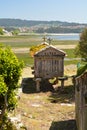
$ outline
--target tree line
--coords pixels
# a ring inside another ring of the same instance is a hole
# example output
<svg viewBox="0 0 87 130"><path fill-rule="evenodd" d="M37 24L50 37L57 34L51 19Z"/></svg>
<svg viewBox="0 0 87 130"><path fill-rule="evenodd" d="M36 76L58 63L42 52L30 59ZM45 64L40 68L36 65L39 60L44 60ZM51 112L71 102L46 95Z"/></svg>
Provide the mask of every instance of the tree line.
<svg viewBox="0 0 87 130"><path fill-rule="evenodd" d="M43 29L45 28L40 28L35 31L37 33L81 33L83 29L84 28L72 28L58 27L49 27L51 28Z"/></svg>
<svg viewBox="0 0 87 130"><path fill-rule="evenodd" d="M32 20L26 20L16 19L4 18L2 19L1 17L0 22L0 26L9 27L29 27L39 25L45 25L58 26L78 26L82 25L87 26L87 24L81 24L72 22L68 22L56 21L46 21Z"/></svg>

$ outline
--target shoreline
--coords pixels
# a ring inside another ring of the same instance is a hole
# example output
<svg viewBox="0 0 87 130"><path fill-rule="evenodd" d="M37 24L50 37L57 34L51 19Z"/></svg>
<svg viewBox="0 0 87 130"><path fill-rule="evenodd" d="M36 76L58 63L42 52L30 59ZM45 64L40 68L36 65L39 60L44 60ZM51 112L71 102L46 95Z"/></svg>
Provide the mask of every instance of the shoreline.
<svg viewBox="0 0 87 130"><path fill-rule="evenodd" d="M63 36L72 35L78 35L79 37L80 33L48 33L43 35L57 35L55 36L59 35L57 36L65 35Z"/></svg>
<svg viewBox="0 0 87 130"><path fill-rule="evenodd" d="M46 36L53 35L60 35L58 36L63 35L65 35L63 36L68 35L80 35L80 33L21 33L18 35L46 35L44 36L48 35Z"/></svg>

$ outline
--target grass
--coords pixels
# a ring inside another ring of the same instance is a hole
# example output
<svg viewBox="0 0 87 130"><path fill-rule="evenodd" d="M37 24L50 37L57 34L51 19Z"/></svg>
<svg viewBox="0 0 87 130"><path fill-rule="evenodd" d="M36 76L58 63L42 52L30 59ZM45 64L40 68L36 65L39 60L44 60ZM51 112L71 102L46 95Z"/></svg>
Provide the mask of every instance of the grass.
<svg viewBox="0 0 87 130"><path fill-rule="evenodd" d="M24 61L24 65L27 66L32 66L34 62L34 59L28 54L30 53L15 53L19 60L20 61Z"/></svg>
<svg viewBox="0 0 87 130"><path fill-rule="evenodd" d="M54 45L77 45L78 44L78 40L53 40L52 43Z"/></svg>
<svg viewBox="0 0 87 130"><path fill-rule="evenodd" d="M72 60L66 60L64 61L64 65L73 65L71 64L77 65L80 61L81 60L76 60L70 59Z"/></svg>
<svg viewBox="0 0 87 130"><path fill-rule="evenodd" d="M55 128L53 124L53 122L58 122L71 119L74 119L74 108L75 110L74 106L70 107L66 106L68 105L63 106L59 104L61 103L52 103L48 100L49 98L49 93L40 93L36 94L31 94L27 95L25 94L21 94L21 98L18 103L18 106L16 110L15 115L18 115L20 112L22 122L27 129L36 130L50 130L48 129L56 130L53 128ZM69 130L71 129L64 129L64 127L63 125L63 129L65 130ZM59 127L58 124L56 125L57 129Z"/></svg>
<svg viewBox="0 0 87 130"><path fill-rule="evenodd" d="M75 49L63 49L64 53L65 51L67 56L65 57L67 58L75 58L76 57L75 54Z"/></svg>
<svg viewBox="0 0 87 130"><path fill-rule="evenodd" d="M63 90L61 92L60 87L60 83L58 83L58 90L57 88L55 92L52 92L50 89L50 85L45 83L41 84L44 88L48 88L48 90L44 92L42 91L38 93L36 92L35 85L35 81L31 78L28 77L28 78L24 78L22 81L24 80L26 82L21 82L25 85L23 86L22 87L22 92L20 96L20 100L18 101L18 105L16 109L15 114L16 116L20 114L20 115L22 122L27 129L34 130L76 130L75 117L75 105L74 107L75 94L74 87L72 83L72 79L70 78L65 82L65 86ZM65 68L65 74L72 74L72 75L76 73L75 67L73 66L68 66L66 67ZM72 106L68 106L69 103ZM72 69L70 68L72 67ZM25 76L27 77L27 75Z"/></svg>
<svg viewBox="0 0 87 130"><path fill-rule="evenodd" d="M30 47L34 45L39 44L43 42L43 38L42 40L43 36L35 35L29 35L27 36L0 36L0 43L2 43L7 46L16 47ZM65 41L63 40L53 40L52 43L54 45L74 45L72 44L77 45L78 41L73 41L69 40L71 41L67 40Z"/></svg>
<svg viewBox="0 0 87 130"><path fill-rule="evenodd" d="M0 37L0 42L7 46L16 47L22 47L20 48L25 47L31 47L33 45L37 45L35 44L41 43L41 38L35 35L36 36L32 36L31 35L27 36L9 36L11 37L7 36Z"/></svg>
<svg viewBox="0 0 87 130"><path fill-rule="evenodd" d="M23 85L22 88L22 92L20 96L20 100L18 101L18 105L15 112L15 115L20 115L22 122L27 129L34 130L76 130L75 127L75 107L73 103L74 103L74 88L71 82L67 82L69 83L67 85L66 83L63 91L60 91L60 89L56 90L58 91L52 92L50 91L37 93L35 89L35 82L30 78L29 78L25 81L28 83L26 87L23 88ZM24 90L25 88L27 88L25 89L30 91L25 91ZM70 106L66 105L69 104L68 103L72 105ZM53 101L56 100L56 102ZM42 84L45 85L47 84ZM43 86L46 87L48 86ZM61 87L57 87L59 88Z"/></svg>

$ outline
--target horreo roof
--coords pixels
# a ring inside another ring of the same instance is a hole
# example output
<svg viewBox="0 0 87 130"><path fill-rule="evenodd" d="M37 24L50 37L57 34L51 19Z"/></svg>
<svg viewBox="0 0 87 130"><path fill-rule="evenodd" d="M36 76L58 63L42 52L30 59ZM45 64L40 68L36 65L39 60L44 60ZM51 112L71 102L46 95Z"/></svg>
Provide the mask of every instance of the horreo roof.
<svg viewBox="0 0 87 130"><path fill-rule="evenodd" d="M65 52L59 49L58 49L52 45L49 45L39 51L35 53L34 57L35 56L37 56L45 54L48 52L50 52L51 55L53 51L54 56L55 55L62 56L64 56L67 54Z"/></svg>

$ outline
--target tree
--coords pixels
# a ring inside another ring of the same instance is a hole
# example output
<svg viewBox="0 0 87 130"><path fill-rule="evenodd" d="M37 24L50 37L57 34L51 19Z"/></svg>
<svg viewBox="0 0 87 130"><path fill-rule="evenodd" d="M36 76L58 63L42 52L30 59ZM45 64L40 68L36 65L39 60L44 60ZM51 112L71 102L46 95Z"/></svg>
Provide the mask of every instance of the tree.
<svg viewBox="0 0 87 130"><path fill-rule="evenodd" d="M85 28L81 34L80 36L80 40L75 50L75 55L80 55L83 60L84 58L84 61L87 61L87 28Z"/></svg>
<svg viewBox="0 0 87 130"><path fill-rule="evenodd" d="M12 32L13 35L18 35L20 31L18 30L20 29L14 29Z"/></svg>
<svg viewBox="0 0 87 130"><path fill-rule="evenodd" d="M19 86L18 85L19 78L20 78L23 66L23 62L19 62L17 58L10 48L5 48L7 49L0 48L0 111L1 109L0 120L1 124L0 124L2 128L3 120L3 118L7 109L7 111L13 110L16 106L17 105L16 90Z"/></svg>
<svg viewBox="0 0 87 130"><path fill-rule="evenodd" d="M4 33L2 28L0 28L0 35L3 35Z"/></svg>

